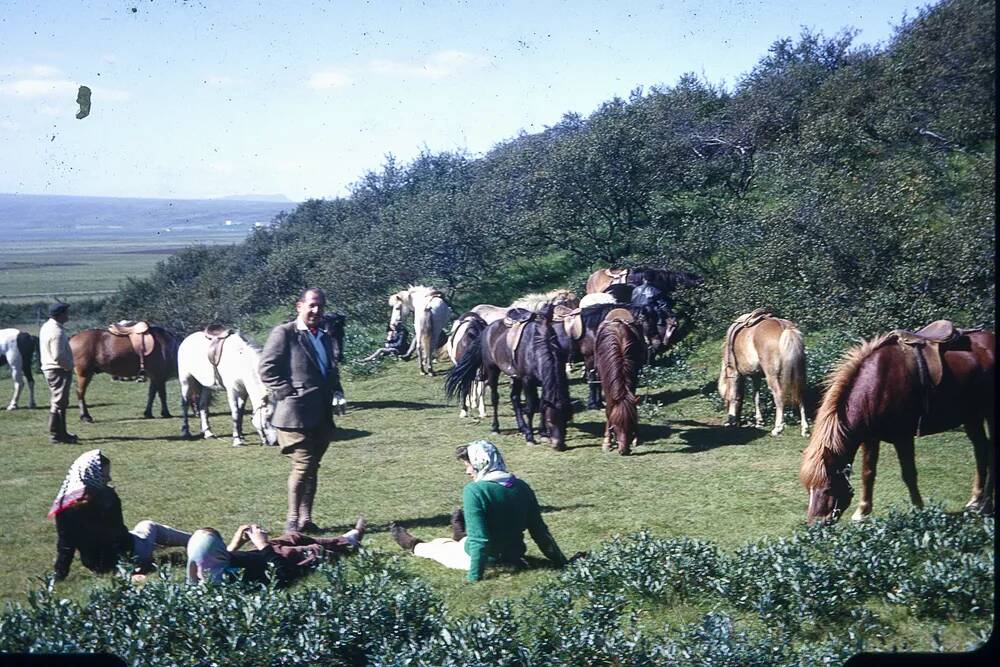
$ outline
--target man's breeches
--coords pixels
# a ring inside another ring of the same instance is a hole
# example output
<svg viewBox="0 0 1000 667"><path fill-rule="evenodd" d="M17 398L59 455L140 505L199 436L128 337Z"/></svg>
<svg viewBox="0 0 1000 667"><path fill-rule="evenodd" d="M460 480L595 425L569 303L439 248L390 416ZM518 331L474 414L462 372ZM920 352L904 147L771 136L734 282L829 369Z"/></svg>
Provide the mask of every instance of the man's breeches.
<svg viewBox="0 0 1000 667"><path fill-rule="evenodd" d="M63 370L45 370L44 374L48 383L50 391L50 412L56 412L65 411L68 406L69 396L72 379L72 372Z"/></svg>

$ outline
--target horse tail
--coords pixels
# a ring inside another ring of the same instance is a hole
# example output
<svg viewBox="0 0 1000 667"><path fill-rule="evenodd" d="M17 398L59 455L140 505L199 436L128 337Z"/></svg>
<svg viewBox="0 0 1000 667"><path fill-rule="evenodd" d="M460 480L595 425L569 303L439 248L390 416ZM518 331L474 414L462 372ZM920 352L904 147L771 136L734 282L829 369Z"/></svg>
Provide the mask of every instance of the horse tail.
<svg viewBox="0 0 1000 667"><path fill-rule="evenodd" d="M460 404L464 404L474 381L478 378L482 365L482 332L485 327L478 327L473 320L466 334L468 342L465 352L455 365L446 375L444 388L448 398L453 399L457 396Z"/></svg>
<svg viewBox="0 0 1000 667"><path fill-rule="evenodd" d="M779 381L784 400L801 403L805 388L806 378L806 361L804 344L800 330L793 326L783 327L778 343L780 364Z"/></svg>
<svg viewBox="0 0 1000 667"><path fill-rule="evenodd" d="M638 343L628 331L628 325L615 322L608 322L601 325L598 329L595 347L595 360L607 407L606 412L607 420L614 430L620 448L627 448L630 444L638 424L637 397L632 390L630 380L637 369L631 348Z"/></svg>
<svg viewBox="0 0 1000 667"><path fill-rule="evenodd" d="M21 357L21 371L30 384L34 382L32 371L32 367L34 360L36 351L39 345L38 337L32 335L26 332L19 332L16 339L16 344Z"/></svg>

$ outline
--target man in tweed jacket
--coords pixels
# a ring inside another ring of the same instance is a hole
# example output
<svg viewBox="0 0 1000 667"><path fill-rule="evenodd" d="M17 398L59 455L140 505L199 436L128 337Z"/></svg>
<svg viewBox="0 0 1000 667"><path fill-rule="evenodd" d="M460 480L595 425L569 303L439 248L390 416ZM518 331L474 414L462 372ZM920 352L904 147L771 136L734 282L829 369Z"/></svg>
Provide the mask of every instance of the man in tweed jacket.
<svg viewBox="0 0 1000 667"><path fill-rule="evenodd" d="M297 319L273 328L268 337L261 356L260 375L276 404L271 424L277 429L279 450L291 459L291 471L288 481L288 509L285 531L318 532L320 528L312 521L312 511L317 485L320 462L334 436L332 401L335 392L343 393L330 336L319 328L326 304L325 294L320 288L309 288L302 293L296 303Z"/></svg>

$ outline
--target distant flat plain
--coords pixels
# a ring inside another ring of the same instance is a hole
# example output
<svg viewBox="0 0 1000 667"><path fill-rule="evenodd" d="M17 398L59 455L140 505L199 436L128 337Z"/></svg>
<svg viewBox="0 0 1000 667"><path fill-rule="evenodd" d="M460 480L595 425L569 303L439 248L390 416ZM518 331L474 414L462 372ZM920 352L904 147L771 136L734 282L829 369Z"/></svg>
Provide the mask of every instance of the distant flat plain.
<svg viewBox="0 0 1000 667"><path fill-rule="evenodd" d="M239 243L257 226L269 224L279 212L293 210L295 203L230 200L171 200L0 194L0 226L6 239L0 246L0 301L11 303L28 303L58 298L69 299L100 298L111 294L129 277L146 278L158 263L184 247L201 244L210 245Z"/></svg>

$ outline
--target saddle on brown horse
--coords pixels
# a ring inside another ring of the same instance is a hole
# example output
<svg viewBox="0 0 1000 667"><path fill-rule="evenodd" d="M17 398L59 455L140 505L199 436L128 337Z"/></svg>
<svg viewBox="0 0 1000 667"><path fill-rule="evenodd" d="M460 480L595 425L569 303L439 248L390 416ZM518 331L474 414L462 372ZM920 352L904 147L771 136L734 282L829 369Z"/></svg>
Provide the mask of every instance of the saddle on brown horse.
<svg viewBox="0 0 1000 667"><path fill-rule="evenodd" d="M139 359L140 371L140 376L145 376L144 358L150 355L155 348L155 338L150 331L150 327L147 321L135 321L123 320L119 322L111 323L108 327L108 331L118 337L127 337Z"/></svg>
<svg viewBox="0 0 1000 667"><path fill-rule="evenodd" d="M734 341L738 332L744 329L752 327L764 320L773 316L773 312L769 308L763 307L741 315L733 322L727 330L723 357L726 361L726 376L732 378L738 376L737 365L733 348Z"/></svg>
<svg viewBox="0 0 1000 667"><path fill-rule="evenodd" d="M234 333L234 330L222 324L212 324L205 328L203 332L209 342L208 355L209 360L213 367L217 367L221 359L222 351L225 341L230 335Z"/></svg>
<svg viewBox="0 0 1000 667"><path fill-rule="evenodd" d="M516 357L517 350L526 324L534 319L536 314L535 312L519 308L511 308L503 318L503 323L507 330L506 339L507 345L511 352L512 359Z"/></svg>
<svg viewBox="0 0 1000 667"><path fill-rule="evenodd" d="M611 268L608 268L603 271L611 280L611 284L618 284L627 282L629 277L630 269L628 268L615 269Z"/></svg>
<svg viewBox="0 0 1000 667"><path fill-rule="evenodd" d="M626 308L612 308L605 316L603 321L608 322L617 320L627 324L631 324L635 322L635 318L630 310Z"/></svg>
<svg viewBox="0 0 1000 667"><path fill-rule="evenodd" d="M940 385L943 378L943 363L942 354L949 349L951 344L965 338L966 334L981 329L959 329L950 320L937 320L916 331L899 329L891 332L885 343L895 342L905 349L912 351L919 373L923 414L930 413L931 391ZM918 436L920 433L920 422L918 421Z"/></svg>

